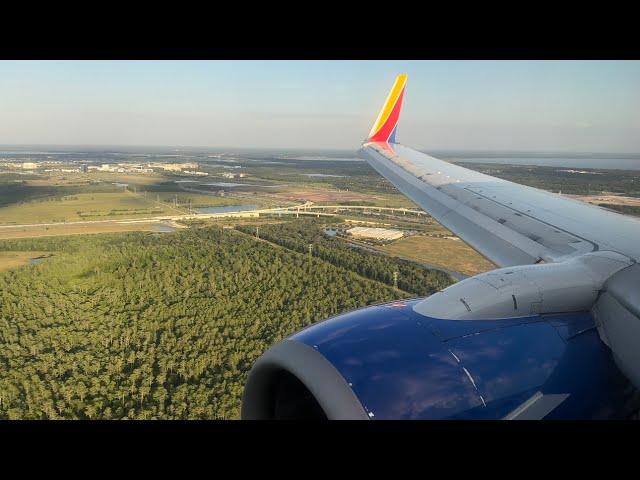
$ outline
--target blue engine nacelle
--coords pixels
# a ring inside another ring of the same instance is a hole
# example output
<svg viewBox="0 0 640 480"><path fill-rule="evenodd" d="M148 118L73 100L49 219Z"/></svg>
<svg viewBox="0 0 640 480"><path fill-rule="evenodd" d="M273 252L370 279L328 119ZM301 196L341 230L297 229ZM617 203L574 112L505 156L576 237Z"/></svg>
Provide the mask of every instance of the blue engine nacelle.
<svg viewBox="0 0 640 480"><path fill-rule="evenodd" d="M363 308L344 314L306 328L268 350L255 364L246 383L242 407L242 419L293 419L316 418L341 419L519 419L618 418L628 416L635 407L636 391L618 369L607 346L601 342L590 312L548 315L537 314L513 319L489 320L447 320L431 318L412 309L422 298Z"/></svg>

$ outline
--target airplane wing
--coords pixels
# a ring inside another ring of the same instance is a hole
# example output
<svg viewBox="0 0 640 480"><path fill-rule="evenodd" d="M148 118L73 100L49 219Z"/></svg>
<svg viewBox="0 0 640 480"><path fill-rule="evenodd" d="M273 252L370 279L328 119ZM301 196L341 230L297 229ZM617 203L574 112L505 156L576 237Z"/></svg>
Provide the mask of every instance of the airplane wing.
<svg viewBox="0 0 640 480"><path fill-rule="evenodd" d="M396 133L407 77L400 74L360 152L375 169L432 216L501 268L469 277L427 297L362 308L307 327L267 351L251 369L243 397L242 418L432 419L626 418L640 409L640 263L640 221L565 197L481 174L437 159L397 143Z"/></svg>
<svg viewBox="0 0 640 480"><path fill-rule="evenodd" d="M426 211L436 220L500 267L562 261L572 257L600 250L614 251L636 260L640 259L640 220L556 194L525 186L483 174L440 160L397 143L396 133L406 82L406 75L399 75L368 137L360 151L369 164L407 196Z"/></svg>

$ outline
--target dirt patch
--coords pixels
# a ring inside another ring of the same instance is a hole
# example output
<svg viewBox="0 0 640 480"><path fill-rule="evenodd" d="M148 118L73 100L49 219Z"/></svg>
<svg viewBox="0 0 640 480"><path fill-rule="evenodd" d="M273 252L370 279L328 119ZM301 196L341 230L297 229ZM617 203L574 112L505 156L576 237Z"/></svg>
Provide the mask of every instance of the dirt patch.
<svg viewBox="0 0 640 480"><path fill-rule="evenodd" d="M326 202L369 201L372 196L351 192L329 191L317 191L302 190L298 191L293 191L277 193L272 196L283 200L294 201L311 201L315 203Z"/></svg>
<svg viewBox="0 0 640 480"><path fill-rule="evenodd" d="M23 266L29 264L33 259L44 258L50 254L48 252L36 251L0 251L0 271L7 270Z"/></svg>
<svg viewBox="0 0 640 480"><path fill-rule="evenodd" d="M456 237L440 238L425 236L411 236L396 241L380 248L390 254L394 254L421 262L439 266L468 275L473 275L496 268L492 263Z"/></svg>
<svg viewBox="0 0 640 480"><path fill-rule="evenodd" d="M156 231L157 222L155 223L138 223L122 224L112 223L77 225L64 225L42 226L7 228L0 228L0 239L11 239L50 236L85 234L108 233L112 233L132 231Z"/></svg>
<svg viewBox="0 0 640 480"><path fill-rule="evenodd" d="M604 194L600 195L566 195L569 197L589 203L596 204L624 205L629 206L640 206L640 198L636 197L631 197L614 194Z"/></svg>

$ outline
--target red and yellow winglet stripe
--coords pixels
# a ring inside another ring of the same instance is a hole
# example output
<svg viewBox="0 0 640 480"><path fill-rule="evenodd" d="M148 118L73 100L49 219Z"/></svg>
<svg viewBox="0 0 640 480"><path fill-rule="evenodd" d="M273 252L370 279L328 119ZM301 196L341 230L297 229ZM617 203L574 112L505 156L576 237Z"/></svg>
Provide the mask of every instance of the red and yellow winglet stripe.
<svg viewBox="0 0 640 480"><path fill-rule="evenodd" d="M396 129L402 105L407 77L406 73L398 75L392 88L378 117L371 130L368 140L372 142L395 142L395 137Z"/></svg>

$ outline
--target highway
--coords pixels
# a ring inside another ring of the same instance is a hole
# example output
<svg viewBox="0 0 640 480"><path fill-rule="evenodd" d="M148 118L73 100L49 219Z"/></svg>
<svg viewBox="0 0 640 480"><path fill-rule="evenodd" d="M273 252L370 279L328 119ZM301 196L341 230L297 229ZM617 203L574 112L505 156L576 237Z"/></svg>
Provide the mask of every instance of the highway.
<svg viewBox="0 0 640 480"><path fill-rule="evenodd" d="M392 215L398 213L422 216L427 214L423 211L413 209L366 206L322 205L315 205L310 201L296 206L249 210L213 213L197 213L174 215L164 215L131 219L110 220L100 220L27 224L0 225L0 229L7 229L46 226L103 224L130 224L139 223L170 222L184 220L196 220L201 219L257 217L268 214L287 215L294 215L325 216L330 217L337 216L338 211L360 211L366 214L370 212L386 213L390 212Z"/></svg>

